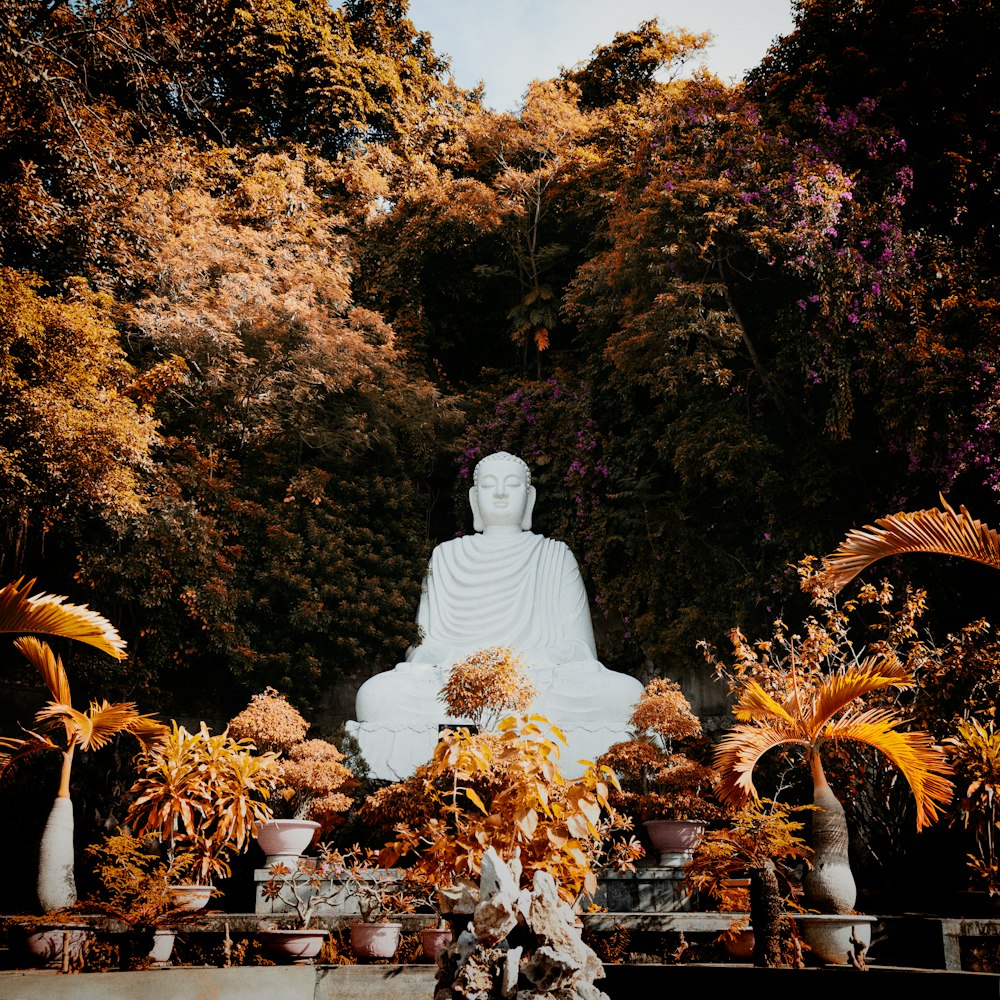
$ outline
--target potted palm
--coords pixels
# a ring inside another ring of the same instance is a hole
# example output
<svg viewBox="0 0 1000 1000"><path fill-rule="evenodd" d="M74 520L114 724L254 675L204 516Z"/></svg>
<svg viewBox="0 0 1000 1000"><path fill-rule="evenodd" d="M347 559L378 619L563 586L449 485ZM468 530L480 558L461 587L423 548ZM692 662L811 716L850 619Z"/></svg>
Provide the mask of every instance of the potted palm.
<svg viewBox="0 0 1000 1000"><path fill-rule="evenodd" d="M166 849L170 880L204 887L210 893L213 879L230 876L230 856L247 848L255 825L271 817L269 801L275 782L277 757L274 753L258 754L252 742L234 739L225 731L214 736L203 722L195 733L173 721L166 740L143 755L139 762L139 775L130 792L136 796L125 817L136 837L155 834Z"/></svg>
<svg viewBox="0 0 1000 1000"><path fill-rule="evenodd" d="M40 752L55 752L61 755L61 769L57 794L39 845L38 899L43 912L69 908L77 901L73 843L74 821L71 788L72 765L77 751L95 751L106 745L118 734L130 733L148 753L163 740L167 728L148 715L140 714L132 702L110 703L105 700L92 702L85 712L73 707L69 679L61 659L38 635L67 638L86 643L117 659L125 658L125 644L111 623L88 607L67 604L65 598L41 593L29 597L34 582L17 581L0 588L0 632L19 635L14 644L39 674L51 697L35 716L36 729L26 732L26 737L0 737L0 778L8 774L22 759Z"/></svg>
<svg viewBox="0 0 1000 1000"><path fill-rule="evenodd" d="M718 796L736 808L760 798L754 783L755 768L766 755L792 747L812 778L814 811L811 833L812 861L802 879L806 906L826 916L855 916L854 921L815 920L802 931L816 956L827 962L845 963L852 948L843 946L849 936L864 935L866 919L854 915L857 890L850 864L848 828L843 807L828 782L822 759L827 752L863 745L877 752L902 775L914 795L918 831L936 820L952 796L951 769L946 753L926 732L905 730L902 710L890 703L870 701L884 692L913 686L914 676L889 648L863 658L850 639L847 621L809 559L800 566L801 581L821 615L807 617L801 634L793 634L780 619L771 639L751 644L738 629L731 631L734 667L730 670L704 646L706 656L731 687L736 723L717 744L713 763L720 776ZM818 935L831 939L827 947Z"/></svg>
<svg viewBox="0 0 1000 1000"><path fill-rule="evenodd" d="M661 865L671 865L678 859L687 860L702 836L709 821L720 818L725 812L713 795L718 778L712 768L678 749L703 744L701 722L694 713L679 684L666 678L655 678L646 685L630 719L634 738L612 745L597 763L612 768L618 777L620 788L609 791L609 799L614 807L644 825L651 844L658 853Z"/></svg>
<svg viewBox="0 0 1000 1000"><path fill-rule="evenodd" d="M354 801L345 792L356 780L344 761L344 756L334 744L322 739L305 739L310 724L276 689L269 687L253 697L248 705L228 723L228 732L232 737L251 741L260 750L277 756L274 793L271 799L272 816L255 828L255 836L270 864L282 858L291 862L306 851L316 838L325 838Z"/></svg>

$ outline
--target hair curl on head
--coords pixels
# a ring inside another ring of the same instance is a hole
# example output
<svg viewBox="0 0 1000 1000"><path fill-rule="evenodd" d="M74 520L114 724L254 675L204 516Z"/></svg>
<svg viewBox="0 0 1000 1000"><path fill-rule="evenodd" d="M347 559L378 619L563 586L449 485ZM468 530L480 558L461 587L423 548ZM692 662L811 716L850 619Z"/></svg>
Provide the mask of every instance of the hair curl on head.
<svg viewBox="0 0 1000 1000"><path fill-rule="evenodd" d="M473 486L478 486L479 481L480 467L485 463L492 461L497 461L512 462L517 464L524 470L526 486L531 486L531 472L526 462L518 456L516 456L505 451L500 451L486 456L479 461L474 468L473 475Z"/></svg>

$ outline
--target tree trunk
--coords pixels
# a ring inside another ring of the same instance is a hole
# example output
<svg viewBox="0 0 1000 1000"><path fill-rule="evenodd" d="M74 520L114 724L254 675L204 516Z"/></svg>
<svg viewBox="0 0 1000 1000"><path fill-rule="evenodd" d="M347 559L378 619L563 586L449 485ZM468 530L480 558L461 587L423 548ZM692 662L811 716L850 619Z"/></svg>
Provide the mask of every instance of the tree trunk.
<svg viewBox="0 0 1000 1000"><path fill-rule="evenodd" d="M750 870L750 918L754 936L753 964L757 967L781 967L780 930L782 915L782 902L773 862L768 861L764 867Z"/></svg>
<svg viewBox="0 0 1000 1000"><path fill-rule="evenodd" d="M72 799L60 795L55 800L42 836L39 850L38 889L38 901L44 913L72 907L77 901L74 870L74 823Z"/></svg>
<svg viewBox="0 0 1000 1000"><path fill-rule="evenodd" d="M822 913L835 914L849 914L853 911L856 900L856 885L849 864L849 836L844 809L828 785L818 753L814 751L810 762L814 784L814 804L820 808L812 814L812 827L811 844L813 851L812 865L807 871L803 879L805 901L809 907Z"/></svg>

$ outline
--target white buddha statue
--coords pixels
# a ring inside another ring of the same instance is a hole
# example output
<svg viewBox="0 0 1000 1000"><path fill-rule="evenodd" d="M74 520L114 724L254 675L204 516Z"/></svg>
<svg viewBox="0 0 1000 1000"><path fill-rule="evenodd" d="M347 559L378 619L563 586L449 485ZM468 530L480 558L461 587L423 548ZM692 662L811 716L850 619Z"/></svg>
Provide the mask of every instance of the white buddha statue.
<svg viewBox="0 0 1000 1000"><path fill-rule="evenodd" d="M451 666L475 651L493 646L510 646L521 657L537 694L530 711L546 716L567 734L559 763L567 777L577 777L583 770L578 759L594 760L614 742L628 738L628 719L643 687L636 678L608 669L598 661L587 595L576 560L566 544L529 531L536 494L527 465L518 457L501 451L483 458L476 467L469 495L476 533L444 542L433 550L417 614L421 640L407 651L403 662L363 683L356 697L357 722L347 723L375 777L401 779L431 757L441 726L459 721L446 718L444 705L437 699Z"/></svg>

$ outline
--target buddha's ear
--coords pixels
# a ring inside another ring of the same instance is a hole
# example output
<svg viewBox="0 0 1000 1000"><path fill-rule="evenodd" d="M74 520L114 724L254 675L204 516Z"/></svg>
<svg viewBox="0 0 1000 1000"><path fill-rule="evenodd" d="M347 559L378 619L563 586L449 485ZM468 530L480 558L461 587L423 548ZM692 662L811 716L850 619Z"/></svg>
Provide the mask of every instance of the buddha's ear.
<svg viewBox="0 0 1000 1000"><path fill-rule="evenodd" d="M479 505L477 488L474 485L469 491L469 500L473 515L473 527L474 531L481 532L484 530L484 526Z"/></svg>
<svg viewBox="0 0 1000 1000"><path fill-rule="evenodd" d="M531 529L532 523L532 514L536 498L536 488L532 485L527 488L527 495L524 513L521 523L521 529L527 531Z"/></svg>

